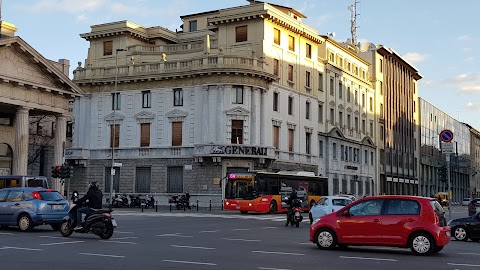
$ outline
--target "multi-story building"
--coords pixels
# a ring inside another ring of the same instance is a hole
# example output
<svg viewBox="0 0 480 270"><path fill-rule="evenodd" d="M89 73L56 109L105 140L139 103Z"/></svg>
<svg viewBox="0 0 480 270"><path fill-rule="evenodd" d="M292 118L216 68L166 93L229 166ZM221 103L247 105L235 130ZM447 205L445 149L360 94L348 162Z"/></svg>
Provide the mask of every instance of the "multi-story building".
<svg viewBox="0 0 480 270"><path fill-rule="evenodd" d="M479 198L480 196L480 138L480 131L467 124L464 124L469 128L470 132L470 148L471 166L470 191L472 198Z"/></svg>
<svg viewBox="0 0 480 270"><path fill-rule="evenodd" d="M160 27L147 28L128 21L110 23L92 26L92 32L80 35L91 44L85 64L74 71L74 81L88 94L76 100L73 147L67 151L67 156L75 165L75 181L77 188L83 188L86 181L97 180L108 191L113 151L115 163L122 163L122 168L116 168L113 184L117 192L156 193L173 193L187 191L199 194L220 194L222 179L227 172L242 170L278 170L310 171L330 177L330 192L367 192L375 178L374 169L376 160L371 154L374 150L371 127L374 114L368 102L373 94L367 77L368 63L334 42L318 35L317 31L302 22L304 15L292 8L253 1L249 5L182 16L184 31L176 32ZM333 183L341 179L355 183L349 185ZM326 59L330 52L343 61ZM340 110L345 115L338 117Z"/></svg>
<svg viewBox="0 0 480 270"><path fill-rule="evenodd" d="M440 133L444 130L451 130L454 135L452 142L454 151L450 156L450 177L452 192L452 202L460 202L465 197L469 197L471 165L471 133L468 126L456 120L447 114L423 99L419 98L421 119L420 124L421 128L420 153L421 151L420 188L419 194L425 196L431 196L439 192L448 192L448 188L447 175L445 175L447 163L446 153L442 153L442 149L443 143L440 139Z"/></svg>
<svg viewBox="0 0 480 270"><path fill-rule="evenodd" d="M418 89L417 83L422 77L416 69L392 49L380 45L376 46L370 42L362 45L360 55L371 63L370 67L371 81L375 89L378 115L378 129L375 137L380 161L378 166L379 180L378 190L380 194L408 194L415 195L419 194L418 190L419 144L419 122Z"/></svg>

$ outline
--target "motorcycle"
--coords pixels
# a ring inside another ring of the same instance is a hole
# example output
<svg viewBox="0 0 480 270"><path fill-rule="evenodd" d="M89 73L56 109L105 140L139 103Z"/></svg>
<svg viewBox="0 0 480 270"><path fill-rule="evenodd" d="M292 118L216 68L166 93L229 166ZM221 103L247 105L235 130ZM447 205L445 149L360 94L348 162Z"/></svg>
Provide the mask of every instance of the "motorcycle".
<svg viewBox="0 0 480 270"><path fill-rule="evenodd" d="M142 199L142 202L143 204L146 209L149 207L155 208L155 200L153 196L150 196L148 194L146 199Z"/></svg>
<svg viewBox="0 0 480 270"><path fill-rule="evenodd" d="M113 207L118 208L129 207L129 204L128 199L126 195L120 195L116 194L113 200L112 208Z"/></svg>
<svg viewBox="0 0 480 270"><path fill-rule="evenodd" d="M180 210L191 209L191 207L189 204L189 200L186 195L181 195L180 199L178 195L173 195L169 201L169 203L174 203L176 207L177 210Z"/></svg>
<svg viewBox="0 0 480 270"><path fill-rule="evenodd" d="M71 208L60 227L60 231L61 235L65 237L69 237L73 232L81 233L85 234L91 232L103 239L107 239L111 238L114 232L114 228L117 227L117 223L111 215L112 210L104 210L100 209L96 210L90 214L85 217L85 221L83 229L75 230L74 229L77 224L77 210L83 205L75 204L75 206ZM78 199L78 193L71 198L74 198L73 203L75 203Z"/></svg>
<svg viewBox="0 0 480 270"><path fill-rule="evenodd" d="M133 208L137 207L139 208L141 207L141 203L142 203L139 195L129 195L130 199L130 207Z"/></svg>
<svg viewBox="0 0 480 270"><path fill-rule="evenodd" d="M303 216L301 214L302 210L301 205L302 207L302 200L298 199L294 199L292 202L292 207L288 210L291 211L289 223L290 223L292 227L294 225L297 227L299 227L300 222L303 220Z"/></svg>

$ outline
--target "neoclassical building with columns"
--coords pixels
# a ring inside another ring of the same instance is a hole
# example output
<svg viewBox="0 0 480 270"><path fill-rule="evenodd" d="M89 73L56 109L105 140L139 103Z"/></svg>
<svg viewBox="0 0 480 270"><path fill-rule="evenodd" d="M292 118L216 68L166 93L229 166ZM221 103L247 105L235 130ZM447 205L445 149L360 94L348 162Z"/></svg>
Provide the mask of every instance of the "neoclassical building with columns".
<svg viewBox="0 0 480 270"><path fill-rule="evenodd" d="M64 158L64 150L66 138L67 120L72 114L69 110L69 101L80 95L83 91L68 78L69 66L69 60L62 59L57 62L45 58L20 37L14 35L16 28L11 24L3 21L1 30L0 45L0 175L28 175L29 135L29 124L32 117L44 116L54 117L53 156L53 161L48 162L50 166L63 164ZM58 179L54 179L52 187L63 192L63 186ZM45 176L50 176L50 170L46 170Z"/></svg>

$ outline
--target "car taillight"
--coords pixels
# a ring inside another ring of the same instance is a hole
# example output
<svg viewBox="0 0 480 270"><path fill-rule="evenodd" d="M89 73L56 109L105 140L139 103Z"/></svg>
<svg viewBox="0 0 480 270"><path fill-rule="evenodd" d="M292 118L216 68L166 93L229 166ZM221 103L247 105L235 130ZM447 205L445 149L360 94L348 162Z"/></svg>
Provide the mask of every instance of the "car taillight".
<svg viewBox="0 0 480 270"><path fill-rule="evenodd" d="M52 192L52 190L48 189L47 188L46 192Z"/></svg>
<svg viewBox="0 0 480 270"><path fill-rule="evenodd" d="M300 208L296 207L298 208L293 209L296 211L300 211Z"/></svg>
<svg viewBox="0 0 480 270"><path fill-rule="evenodd" d="M41 198L40 194L37 192L35 191L30 194L32 195L34 199L40 200Z"/></svg>
<svg viewBox="0 0 480 270"><path fill-rule="evenodd" d="M440 220L437 214L433 215L435 216L435 223L437 226L441 226L440 221Z"/></svg>
<svg viewBox="0 0 480 270"><path fill-rule="evenodd" d="M109 213L105 213L105 216L110 217L111 217L111 214Z"/></svg>

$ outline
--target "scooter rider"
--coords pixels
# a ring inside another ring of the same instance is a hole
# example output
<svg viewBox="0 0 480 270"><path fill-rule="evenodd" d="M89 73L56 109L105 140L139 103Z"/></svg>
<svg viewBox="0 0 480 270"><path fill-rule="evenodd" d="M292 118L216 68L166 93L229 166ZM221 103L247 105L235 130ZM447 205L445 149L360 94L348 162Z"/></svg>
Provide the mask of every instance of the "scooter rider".
<svg viewBox="0 0 480 270"><path fill-rule="evenodd" d="M288 226L290 222L291 214L292 216L293 203L294 200L297 199L297 191L293 189L287 201L288 205L289 203L289 208L287 212L287 220L285 226Z"/></svg>
<svg viewBox="0 0 480 270"><path fill-rule="evenodd" d="M77 210L77 226L73 229L76 230L83 229L83 222L82 213L87 215L95 211L92 209L102 209L102 203L103 195L99 188L98 183L94 181L90 183L88 192L85 196L77 200L76 204L82 205L83 203L87 202L87 207L82 207Z"/></svg>

